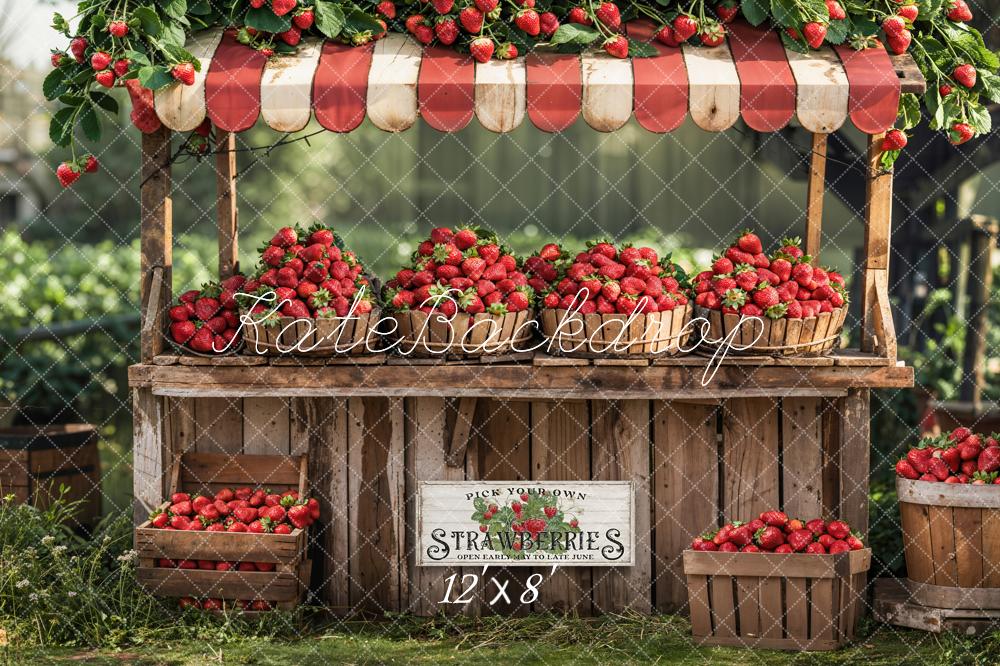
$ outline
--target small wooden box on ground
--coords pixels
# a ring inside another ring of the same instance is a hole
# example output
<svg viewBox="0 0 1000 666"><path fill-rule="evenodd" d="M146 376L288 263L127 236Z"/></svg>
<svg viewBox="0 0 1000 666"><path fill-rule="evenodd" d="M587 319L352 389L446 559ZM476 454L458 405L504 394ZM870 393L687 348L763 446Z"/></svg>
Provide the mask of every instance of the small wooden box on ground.
<svg viewBox="0 0 1000 666"><path fill-rule="evenodd" d="M101 510L100 471L97 430L92 426L84 424L67 424L46 426L19 426L0 429L0 497L11 493L18 502L30 502L41 509L49 506L53 499L60 497L60 486L68 488L62 499L71 502L81 502L75 518L77 525L88 527L96 523Z"/></svg>
<svg viewBox="0 0 1000 666"><path fill-rule="evenodd" d="M692 632L696 641L708 645L797 650L830 650L838 648L853 638L857 621L863 611L866 577L871 561L871 549L863 549L834 555L700 552L689 550L684 552L684 571L687 577Z"/></svg>
<svg viewBox="0 0 1000 666"><path fill-rule="evenodd" d="M148 521L135 529L135 547L139 555L138 582L154 595L174 597L219 598L226 600L264 600L279 608L292 608L303 600L309 584L311 562L305 558L308 531L296 528L289 535L166 530L151 527ZM262 487L277 493L296 489L304 497L307 491L308 456L252 455L188 452L176 457L171 470L170 492L213 495L223 488ZM157 567L158 559L267 563L275 564L274 570L267 572L216 571Z"/></svg>
<svg viewBox="0 0 1000 666"><path fill-rule="evenodd" d="M1000 486L934 483L897 477L897 483L907 574L907 584L913 601L921 605L949 609L1000 610Z"/></svg>

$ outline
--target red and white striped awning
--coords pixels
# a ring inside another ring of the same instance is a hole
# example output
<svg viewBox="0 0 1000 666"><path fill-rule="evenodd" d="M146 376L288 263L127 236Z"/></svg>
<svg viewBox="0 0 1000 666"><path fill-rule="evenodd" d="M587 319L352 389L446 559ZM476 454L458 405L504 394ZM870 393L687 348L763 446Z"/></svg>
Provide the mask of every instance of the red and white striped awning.
<svg viewBox="0 0 1000 666"><path fill-rule="evenodd" d="M509 61L474 62L470 57L442 47L422 47L407 35L393 34L364 47L305 39L296 55L268 58L238 43L232 31L208 30L193 36L187 47L203 64L193 86L174 85L155 92L155 111L165 126L178 131L192 131L207 117L222 130L237 132L251 128L260 117L271 128L285 133L303 130L314 115L320 126L335 132L351 132L367 116L375 126L394 133L410 128L419 117L440 131L458 131L476 117L483 127L499 133L516 129L526 117L541 130L552 132L568 129L581 113L588 126L605 133L622 127L634 114L639 125L652 132L668 132L680 126L688 115L702 130L723 131L741 118L754 130L768 132L784 128L794 117L809 131L827 134L838 129L848 117L864 133L884 132L894 124L901 90L924 86L913 81L913 67L907 67L910 78L904 89L895 63L881 46L858 51L845 47L827 47L804 54L785 49L777 33L740 23L730 25L727 43L713 48L686 45L678 49L655 44L657 57L629 60L616 59L602 53L578 55L535 53ZM635 21L628 26L630 36L649 39L653 25Z"/></svg>

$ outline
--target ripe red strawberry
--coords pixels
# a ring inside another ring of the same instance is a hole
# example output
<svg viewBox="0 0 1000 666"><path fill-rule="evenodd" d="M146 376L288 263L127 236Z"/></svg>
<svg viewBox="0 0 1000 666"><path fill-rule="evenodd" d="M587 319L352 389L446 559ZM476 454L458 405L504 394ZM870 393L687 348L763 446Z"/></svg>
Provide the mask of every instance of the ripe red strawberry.
<svg viewBox="0 0 1000 666"><path fill-rule="evenodd" d="M286 31L279 33L279 37L282 41L291 46L297 46L301 40L301 31L297 27L293 26Z"/></svg>
<svg viewBox="0 0 1000 666"><path fill-rule="evenodd" d="M193 338L197 330L195 323L190 321L173 322L170 327L171 336L174 341L180 344L186 344Z"/></svg>
<svg viewBox="0 0 1000 666"><path fill-rule="evenodd" d="M109 88L113 87L115 82L115 75L113 71L109 70L106 70L95 73L95 79L98 84L104 87Z"/></svg>
<svg viewBox="0 0 1000 666"><path fill-rule="evenodd" d="M839 520L833 520L828 523L826 529L827 533L832 536L836 540L846 539L850 534L850 528L846 522Z"/></svg>
<svg viewBox="0 0 1000 666"><path fill-rule="evenodd" d="M680 43L676 37L674 30L668 23L659 28L655 35L656 40L663 44L674 48L679 47Z"/></svg>
<svg viewBox="0 0 1000 666"><path fill-rule="evenodd" d="M725 0L714 7L717 15L722 23L728 23L735 19L739 12L739 4L734 0Z"/></svg>
<svg viewBox="0 0 1000 666"><path fill-rule="evenodd" d="M814 538L812 531L802 528L790 532L787 536L787 542L788 544L794 552L801 552L805 550L809 543L813 542Z"/></svg>
<svg viewBox="0 0 1000 666"><path fill-rule="evenodd" d="M604 41L602 46L605 52L614 57L623 59L628 57L629 42L623 35L615 35Z"/></svg>
<svg viewBox="0 0 1000 666"><path fill-rule="evenodd" d="M297 0L272 0L271 5L273 13L277 16L283 16L294 10L297 5Z"/></svg>
<svg viewBox="0 0 1000 666"><path fill-rule="evenodd" d="M957 22L967 22L972 20L973 16L965 0L951 0L948 6L947 18L952 21Z"/></svg>
<svg viewBox="0 0 1000 666"><path fill-rule="evenodd" d="M598 6L595 12L596 19L615 32L621 26L621 19L618 7L613 2L604 2Z"/></svg>
<svg viewBox="0 0 1000 666"><path fill-rule="evenodd" d="M755 538L757 543L763 550L772 551L781 545L785 543L785 536L780 528L773 526L767 526L756 531Z"/></svg>
<svg viewBox="0 0 1000 666"><path fill-rule="evenodd" d="M459 20L462 26L468 33L477 34L481 31L484 19L484 14L474 7L470 6L462 9L459 13Z"/></svg>
<svg viewBox="0 0 1000 666"><path fill-rule="evenodd" d="M919 13L919 9L916 5L910 4L899 7L895 13L912 23L916 20Z"/></svg>
<svg viewBox="0 0 1000 666"><path fill-rule="evenodd" d="M983 472L992 472L1000 470L1000 447L994 446L986 446L979 455L977 463L978 471Z"/></svg>
<svg viewBox="0 0 1000 666"><path fill-rule="evenodd" d="M540 33L547 37L551 37L558 29L561 24L555 14L551 12L543 12L540 16Z"/></svg>
<svg viewBox="0 0 1000 666"><path fill-rule="evenodd" d="M882 143L882 151L900 150L907 145L907 137L905 133L898 129L893 129L886 133Z"/></svg>
<svg viewBox="0 0 1000 666"><path fill-rule="evenodd" d="M128 34L129 30L127 23L124 21L116 20L110 22L108 25L108 32L114 37L121 38Z"/></svg>
<svg viewBox="0 0 1000 666"><path fill-rule="evenodd" d="M809 22L804 25L802 29L802 33L808 45L812 48L816 49L820 48L825 40L827 33L827 26L818 22Z"/></svg>
<svg viewBox="0 0 1000 666"><path fill-rule="evenodd" d="M900 33L893 35L887 35L887 39L889 50L898 55L905 53L907 51L912 40L912 35L910 31L904 28Z"/></svg>
<svg viewBox="0 0 1000 666"><path fill-rule="evenodd" d="M961 85L967 88L972 88L976 85L977 77L977 70L972 64L963 64L956 67L955 68L952 73L953 78Z"/></svg>
<svg viewBox="0 0 1000 666"><path fill-rule="evenodd" d="M540 21L539 14L533 9L522 9L516 15L514 20L517 27L526 33L531 36L537 36L540 32Z"/></svg>
<svg viewBox="0 0 1000 666"><path fill-rule="evenodd" d="M87 39L80 37L76 37L71 40L69 48L75 59L79 63L84 62L85 52L89 44Z"/></svg>
<svg viewBox="0 0 1000 666"><path fill-rule="evenodd" d="M195 80L195 70L193 64L189 62L183 62L174 66L171 70L171 74L173 78L179 81L184 85L193 85Z"/></svg>
<svg viewBox="0 0 1000 666"><path fill-rule="evenodd" d="M476 7L485 14L491 13L498 5L498 0L473 0Z"/></svg>
<svg viewBox="0 0 1000 666"><path fill-rule="evenodd" d="M962 458L958 446L953 446L940 451L940 457L946 464L953 473L957 473L959 470Z"/></svg>
<svg viewBox="0 0 1000 666"><path fill-rule="evenodd" d="M389 0L384 0L376 5L376 12L381 15L390 20L395 19L397 14L395 4Z"/></svg>
<svg viewBox="0 0 1000 666"><path fill-rule="evenodd" d="M415 27L413 34L416 40L422 44L427 45L431 43L436 35L434 31L429 25L420 24Z"/></svg>
<svg viewBox="0 0 1000 666"><path fill-rule="evenodd" d="M932 456L928 463L928 472L938 479L939 481L943 481L951 475L951 473L946 463L939 457L934 457Z"/></svg>
<svg viewBox="0 0 1000 666"><path fill-rule="evenodd" d="M906 29L906 25L904 19L899 16L892 15L883 20L882 24L882 28L888 38L899 34Z"/></svg>
<svg viewBox="0 0 1000 666"><path fill-rule="evenodd" d="M586 11L581 7L577 6L570 9L567 15L567 22L588 26L592 25L592 21Z"/></svg>
<svg viewBox="0 0 1000 666"><path fill-rule="evenodd" d="M713 47L721 45L725 40L725 27L720 23L706 21L699 36L702 45L709 47Z"/></svg>
<svg viewBox="0 0 1000 666"><path fill-rule="evenodd" d="M63 187L68 187L78 180L82 174L79 168L75 164L71 164L67 162L62 162L55 172L60 183Z"/></svg>
<svg viewBox="0 0 1000 666"><path fill-rule="evenodd" d="M310 29L314 22L314 12L310 9L305 9L293 17L293 24L299 29L304 31Z"/></svg>
<svg viewBox="0 0 1000 666"><path fill-rule="evenodd" d="M698 24L692 16L682 14L676 17L672 24L674 35L678 42L685 42L698 32Z"/></svg>
<svg viewBox="0 0 1000 666"><path fill-rule="evenodd" d="M846 18L846 13L841 4L836 0L826 0L826 6L830 20L842 20Z"/></svg>
<svg viewBox="0 0 1000 666"><path fill-rule="evenodd" d="M112 69L117 77L121 77L125 76L128 72L131 64L129 59L118 59L113 64Z"/></svg>
<svg viewBox="0 0 1000 666"><path fill-rule="evenodd" d="M974 131L971 126L966 123L958 122L959 123L954 123L948 133L950 142L954 145L962 145L971 139L974 135Z"/></svg>
<svg viewBox="0 0 1000 666"><path fill-rule="evenodd" d="M111 55L106 52L100 51L96 51L91 57L90 63L93 70L98 71L107 69L112 61Z"/></svg>
<svg viewBox="0 0 1000 666"><path fill-rule="evenodd" d="M756 255L763 251L762 243L759 237L749 230L745 230L736 241L736 245L740 250Z"/></svg>
<svg viewBox="0 0 1000 666"><path fill-rule="evenodd" d="M720 275L729 274L733 272L734 268L733 262L728 257L717 257L712 264L712 270L715 274Z"/></svg>
<svg viewBox="0 0 1000 666"><path fill-rule="evenodd" d="M488 37L480 37L473 40L470 44L470 52L475 60L480 63L486 63L492 58L495 46L493 40Z"/></svg>

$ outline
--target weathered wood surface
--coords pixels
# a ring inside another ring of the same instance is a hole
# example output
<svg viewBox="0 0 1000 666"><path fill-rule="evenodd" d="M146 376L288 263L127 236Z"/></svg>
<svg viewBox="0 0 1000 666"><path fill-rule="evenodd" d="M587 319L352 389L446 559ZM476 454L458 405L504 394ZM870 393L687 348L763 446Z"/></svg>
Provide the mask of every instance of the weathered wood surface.
<svg viewBox="0 0 1000 666"><path fill-rule="evenodd" d="M904 581L890 578L879 578L875 584L874 599L872 608L876 620L889 624L936 633L947 631L954 632L966 636L973 636L995 632L997 624L1000 620L1000 610L986 609L946 609L920 605L914 601Z"/></svg>
<svg viewBox="0 0 1000 666"><path fill-rule="evenodd" d="M136 365L129 368L130 386L150 388L158 395L223 397L266 396L320 396L324 395L417 397L424 396L468 396L505 398L586 399L594 395L595 387L605 399L633 399L637 396L660 399L719 398L734 397L843 396L843 390L858 387L910 387L913 381L913 368L902 366L807 366L792 372L780 365L728 365L721 367L713 380L705 387L700 386L705 368L687 365L622 366L594 366L583 369L573 366L535 366L495 364L485 378L480 364L448 364L436 366L433 374L420 365L343 365L326 367L322 373L304 374L298 368L285 366L253 367Z"/></svg>
<svg viewBox="0 0 1000 666"><path fill-rule="evenodd" d="M140 337L140 357L145 362L149 362L164 349L166 304L172 301L172 250L173 244L172 225L171 170L171 132L164 127L156 132L142 135L142 153L140 199L141 219L140 228L140 298L143 316ZM158 279L154 281L154 269L159 269Z"/></svg>
<svg viewBox="0 0 1000 666"><path fill-rule="evenodd" d="M463 399L382 397L213 398L161 397L145 393L166 405L163 457L184 449L229 454L253 453L310 454L310 493L321 501L322 521L310 531L315 588L334 613L377 613L398 608L430 615L442 610L472 614L530 612L520 603L489 605L494 591L489 583L475 590L473 605L440 606L449 573L482 573L480 568L415 568L407 558L413 547L413 514L403 510L418 480L459 480L632 479L638 486L637 517L638 566L620 570L612 568L561 568L550 578L550 568L513 571L492 567L486 577L512 578L511 590L522 590L527 576L536 571L546 576L535 609L564 608L586 615L605 612L685 609L688 597L680 556L695 535L714 529L733 507L750 513L776 507L809 516L842 512L841 489L860 491L849 468L858 453L841 452L841 446L860 446L863 440L846 420L867 424L867 401L856 398L753 398L727 399L686 397L685 401L637 400L520 400L476 399L474 409L460 466L447 464L460 423ZM770 480L753 487L738 482L739 472ZM151 504L161 500L163 472L159 472ZM189 370L218 370L214 367L156 366ZM458 579L451 598L465 591Z"/></svg>

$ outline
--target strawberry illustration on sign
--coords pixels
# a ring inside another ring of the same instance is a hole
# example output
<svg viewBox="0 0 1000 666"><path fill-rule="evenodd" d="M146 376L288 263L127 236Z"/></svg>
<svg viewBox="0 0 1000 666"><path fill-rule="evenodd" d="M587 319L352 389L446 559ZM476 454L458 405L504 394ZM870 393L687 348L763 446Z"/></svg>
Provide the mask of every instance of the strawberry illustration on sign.
<svg viewBox="0 0 1000 666"><path fill-rule="evenodd" d="M524 559L534 552L557 554L567 551L565 533L581 533L579 518L574 512L578 510L564 498L558 498L544 491L528 494L526 502L521 496L516 496L503 506L487 502L483 497L476 497L473 501L472 520L478 523L480 532L499 537L489 541L488 548L498 551L515 560Z"/></svg>

